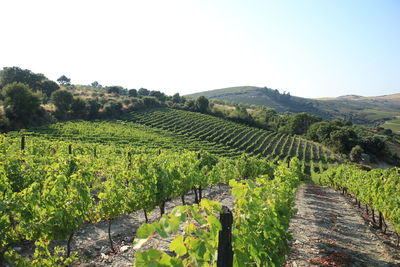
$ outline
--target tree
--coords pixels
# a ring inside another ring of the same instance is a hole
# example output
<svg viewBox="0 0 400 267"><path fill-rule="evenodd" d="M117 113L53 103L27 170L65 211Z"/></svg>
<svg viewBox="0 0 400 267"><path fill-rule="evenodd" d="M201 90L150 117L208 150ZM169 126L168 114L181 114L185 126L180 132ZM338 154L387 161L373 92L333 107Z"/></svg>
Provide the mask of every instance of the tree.
<svg viewBox="0 0 400 267"><path fill-rule="evenodd" d="M195 104L196 110L202 113L207 113L209 108L209 102L207 98L203 96L201 96L196 99Z"/></svg>
<svg viewBox="0 0 400 267"><path fill-rule="evenodd" d="M252 116L254 119L259 125L271 127L273 126L273 122L277 119L279 119L279 116L274 109L265 107L258 108L257 106L252 109L256 110L257 111L253 113Z"/></svg>
<svg viewBox="0 0 400 267"><path fill-rule="evenodd" d="M383 132L386 136L387 135L392 136L393 135L393 131L390 129L384 129Z"/></svg>
<svg viewBox="0 0 400 267"><path fill-rule="evenodd" d="M184 109L185 108L187 110L194 110L195 108L195 101L191 99L188 99L185 103Z"/></svg>
<svg viewBox="0 0 400 267"><path fill-rule="evenodd" d="M104 113L106 116L107 117L116 117L122 114L122 104L119 102L112 102L108 104L104 107Z"/></svg>
<svg viewBox="0 0 400 267"><path fill-rule="evenodd" d="M127 90L120 86L108 86L107 88L106 86L107 93L121 95L119 94L123 94L125 93L123 92Z"/></svg>
<svg viewBox="0 0 400 267"><path fill-rule="evenodd" d="M16 128L23 127L27 127L33 124L32 120L39 114L40 108L40 98L32 92L28 85L21 83L14 82L5 86L2 93L4 98L4 108L6 116L9 120L11 124L14 124Z"/></svg>
<svg viewBox="0 0 400 267"><path fill-rule="evenodd" d="M358 162L357 163L361 161L361 156L364 151L361 147L362 146L357 145L355 146L351 149L350 155L350 159L354 162Z"/></svg>
<svg viewBox="0 0 400 267"><path fill-rule="evenodd" d="M181 98L179 94L180 93L177 93L173 95L172 98L172 102L175 103L180 103L181 102Z"/></svg>
<svg viewBox="0 0 400 267"><path fill-rule="evenodd" d="M86 103L83 99L78 97L79 98L74 98L71 104L71 117L74 119L81 119L83 120L87 118L88 112L88 108Z"/></svg>
<svg viewBox="0 0 400 267"><path fill-rule="evenodd" d="M95 88L102 88L102 85L100 84L96 81L95 81L91 83L91 86Z"/></svg>
<svg viewBox="0 0 400 267"><path fill-rule="evenodd" d="M138 95L141 96L149 96L150 92L149 90L144 88L140 88L138 91Z"/></svg>
<svg viewBox="0 0 400 267"><path fill-rule="evenodd" d="M362 138L361 142L361 146L365 149L364 150L372 154L378 154L384 151L386 147L385 143L382 139L377 136L370 136Z"/></svg>
<svg viewBox="0 0 400 267"><path fill-rule="evenodd" d="M71 79L67 77L64 75L60 76L57 80L57 82L61 85L70 85L71 83Z"/></svg>
<svg viewBox="0 0 400 267"><path fill-rule="evenodd" d="M235 105L235 110L230 113L229 117L240 122L245 123L252 124L254 121L251 115L248 113L246 108L242 106L238 105Z"/></svg>
<svg viewBox="0 0 400 267"><path fill-rule="evenodd" d="M41 89L41 82L48 79L42 74L38 73L34 73L29 70L25 69L23 69L13 66L15 67L4 67L0 72L0 89L9 84L16 82L27 84L32 91L37 91Z"/></svg>
<svg viewBox="0 0 400 267"><path fill-rule="evenodd" d="M129 89L128 91L128 95L131 97L137 97L138 95L138 93L136 89Z"/></svg>
<svg viewBox="0 0 400 267"><path fill-rule="evenodd" d="M56 108L56 117L60 119L66 119L68 114L66 114L70 111L72 102L73 102L73 96L69 91L63 90L58 90L53 92L51 96L51 100L54 104Z"/></svg>
<svg viewBox="0 0 400 267"><path fill-rule="evenodd" d="M88 112L87 117L90 120L97 119L99 116L99 110L101 106L96 99L91 99L87 101Z"/></svg>
<svg viewBox="0 0 400 267"><path fill-rule="evenodd" d="M166 95L163 93L159 91L150 91L149 96L153 96L157 98L159 101L164 102L165 102L166 98Z"/></svg>
<svg viewBox="0 0 400 267"><path fill-rule="evenodd" d="M145 96L147 97L143 97L143 103L145 107L155 107L160 106L160 104L155 97L149 96Z"/></svg>
<svg viewBox="0 0 400 267"><path fill-rule="evenodd" d="M352 147L356 144L357 135L356 134L353 130L349 128L343 127L343 128L333 131L330 134L329 144L333 149L334 150L341 153L348 153Z"/></svg>
<svg viewBox="0 0 400 267"><path fill-rule="evenodd" d="M8 119L5 115L0 112L0 132L7 132L5 131L9 130L10 123Z"/></svg>
<svg viewBox="0 0 400 267"><path fill-rule="evenodd" d="M289 119L286 123L280 130L286 133L291 134L296 134L301 135L305 134L310 126L315 123L321 121L321 118L317 116L308 114L303 112L289 117Z"/></svg>
<svg viewBox="0 0 400 267"><path fill-rule="evenodd" d="M48 97L50 97L52 93L60 88L56 82L49 80L45 80L41 82L41 91Z"/></svg>
<svg viewBox="0 0 400 267"><path fill-rule="evenodd" d="M318 142L323 143L329 140L330 136L330 133L335 130L337 130L340 128L334 122L322 121L323 122L318 122L313 124L308 128L307 133L307 137L312 140Z"/></svg>

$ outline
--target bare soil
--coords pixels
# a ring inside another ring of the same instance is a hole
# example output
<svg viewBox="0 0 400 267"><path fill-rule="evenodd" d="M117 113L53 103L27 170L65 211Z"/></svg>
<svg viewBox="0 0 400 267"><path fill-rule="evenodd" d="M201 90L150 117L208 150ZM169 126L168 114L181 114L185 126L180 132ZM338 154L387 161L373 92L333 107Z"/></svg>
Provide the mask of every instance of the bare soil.
<svg viewBox="0 0 400 267"><path fill-rule="evenodd" d="M299 187L296 197L296 203L297 213L291 222L290 227L293 237L291 244L291 252L286 266L400 266L399 254L399 250L388 246L376 232L360 215L356 208L343 196L330 188L304 184Z"/></svg>

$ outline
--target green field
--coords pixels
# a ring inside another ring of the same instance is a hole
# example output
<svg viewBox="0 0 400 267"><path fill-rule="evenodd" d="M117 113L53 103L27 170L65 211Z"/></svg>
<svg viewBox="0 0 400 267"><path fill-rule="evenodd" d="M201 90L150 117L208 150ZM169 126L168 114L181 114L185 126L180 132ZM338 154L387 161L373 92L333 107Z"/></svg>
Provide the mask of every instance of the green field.
<svg viewBox="0 0 400 267"><path fill-rule="evenodd" d="M388 118L389 118L394 116L399 113L396 111L385 111L374 109L365 109L359 112L360 116L365 116L366 119L374 121L374 120L378 120Z"/></svg>
<svg viewBox="0 0 400 267"><path fill-rule="evenodd" d="M382 125L381 125L383 128L390 129L395 133L400 134L400 118L396 118L398 119L395 119L387 121Z"/></svg>

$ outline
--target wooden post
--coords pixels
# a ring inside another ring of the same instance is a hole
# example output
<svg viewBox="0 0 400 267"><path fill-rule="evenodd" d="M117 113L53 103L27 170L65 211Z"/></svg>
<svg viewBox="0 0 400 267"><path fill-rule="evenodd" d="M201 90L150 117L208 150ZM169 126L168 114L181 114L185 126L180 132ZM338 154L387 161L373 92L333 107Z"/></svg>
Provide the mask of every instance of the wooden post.
<svg viewBox="0 0 400 267"><path fill-rule="evenodd" d="M165 215L165 203L166 205L165 201L162 201L159 206L160 210L160 218L164 213Z"/></svg>
<svg viewBox="0 0 400 267"><path fill-rule="evenodd" d="M379 214L379 218L378 225L379 229L382 229L383 225L383 217L381 212L377 213Z"/></svg>
<svg viewBox="0 0 400 267"><path fill-rule="evenodd" d="M374 209L371 209L372 215L372 219L374 223L376 222L375 218L375 214Z"/></svg>
<svg viewBox="0 0 400 267"><path fill-rule="evenodd" d="M109 219L108 222L108 236L111 250L115 253L116 252L113 245L114 245L111 235L111 227L112 219Z"/></svg>
<svg viewBox="0 0 400 267"><path fill-rule="evenodd" d="M199 203L202 199L202 188L203 187L199 186L198 193L198 197Z"/></svg>
<svg viewBox="0 0 400 267"><path fill-rule="evenodd" d="M220 215L220 220L222 229L219 233L218 254L217 267L233 267L233 262L232 239L232 232L233 216L231 212L227 206L222 206L222 212Z"/></svg>
<svg viewBox="0 0 400 267"><path fill-rule="evenodd" d="M22 152L25 148L25 137L24 134L21 138L21 145L20 148L21 146L21 150Z"/></svg>
<svg viewBox="0 0 400 267"><path fill-rule="evenodd" d="M132 163L131 158L131 152L128 152L128 169L132 168L131 167L131 161Z"/></svg>
<svg viewBox="0 0 400 267"><path fill-rule="evenodd" d="M71 242L73 238L74 233L71 233L69 236L67 243L67 252L66 257L70 257L71 247Z"/></svg>
<svg viewBox="0 0 400 267"><path fill-rule="evenodd" d="M68 149L68 153L71 154L72 154L72 146L73 145L69 144Z"/></svg>
<svg viewBox="0 0 400 267"><path fill-rule="evenodd" d="M198 204L199 204L199 201L196 187L193 187L192 189L194 193L195 197L195 203Z"/></svg>

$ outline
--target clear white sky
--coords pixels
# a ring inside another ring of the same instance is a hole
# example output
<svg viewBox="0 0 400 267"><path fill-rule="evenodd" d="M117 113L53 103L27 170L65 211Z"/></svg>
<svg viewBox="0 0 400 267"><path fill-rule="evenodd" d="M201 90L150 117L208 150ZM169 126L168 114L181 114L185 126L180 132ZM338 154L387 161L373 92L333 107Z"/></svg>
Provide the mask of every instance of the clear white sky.
<svg viewBox="0 0 400 267"><path fill-rule="evenodd" d="M119 85L129 88L146 88L172 94L176 92L183 94L226 87L245 85L265 86L305 97L337 96L347 94L376 95L400 93L400 1L336 0L293 1L241 0L147 0L135 1L112 0L106 1L76 0L0 0L0 68L7 66L17 66L41 73L54 80L64 74L77 84L88 84L96 80L103 85Z"/></svg>

